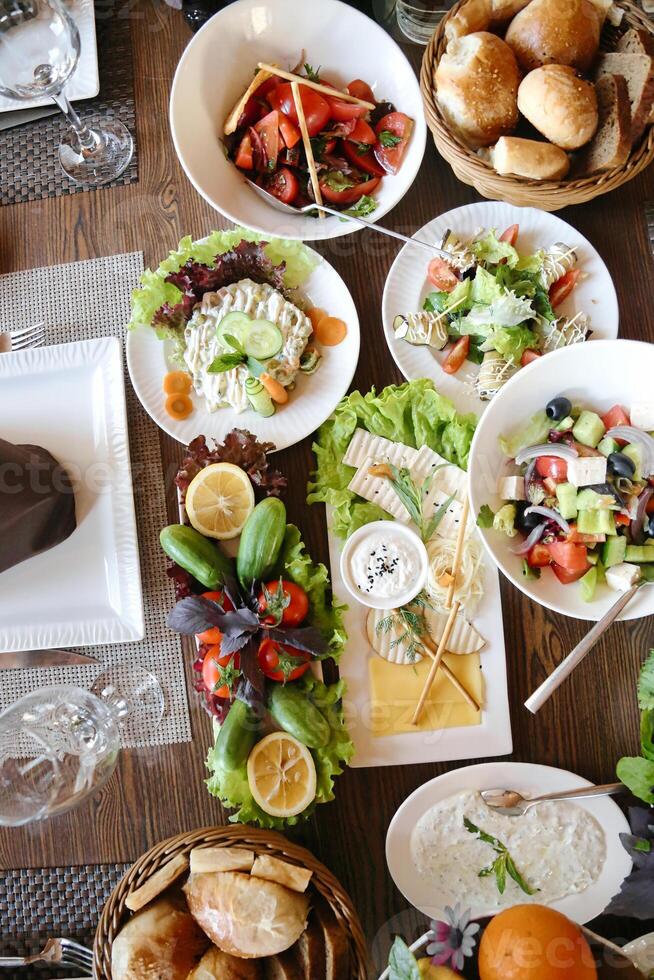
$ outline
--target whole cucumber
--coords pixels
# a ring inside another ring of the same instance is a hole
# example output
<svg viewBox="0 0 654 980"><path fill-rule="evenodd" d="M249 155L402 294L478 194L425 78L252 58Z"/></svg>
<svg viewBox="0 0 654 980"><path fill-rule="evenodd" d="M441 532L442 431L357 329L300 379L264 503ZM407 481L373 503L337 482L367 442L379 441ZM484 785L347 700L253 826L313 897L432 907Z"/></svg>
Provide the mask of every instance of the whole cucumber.
<svg viewBox="0 0 654 980"><path fill-rule="evenodd" d="M215 760L220 767L228 771L234 771L244 765L258 737L259 729L257 717L251 708L243 701L236 699L233 703L225 719L220 728L216 741L214 753Z"/></svg>
<svg viewBox="0 0 654 980"><path fill-rule="evenodd" d="M329 723L320 711L306 695L292 684L273 683L268 698L268 709L275 722L286 732L296 738L310 748L321 748L328 744L331 735Z"/></svg>
<svg viewBox="0 0 654 980"><path fill-rule="evenodd" d="M226 575L233 575L233 567L232 560L224 554L218 545L190 526L174 524L166 527L160 532L160 543L165 553L177 564L188 572L198 581L209 590L218 589L222 584Z"/></svg>
<svg viewBox="0 0 654 980"><path fill-rule="evenodd" d="M253 582L265 579L273 569L279 556L286 530L286 509L282 501L277 498L269 497L258 503L247 520L241 535L237 559L237 567L238 577L243 587L249 589Z"/></svg>

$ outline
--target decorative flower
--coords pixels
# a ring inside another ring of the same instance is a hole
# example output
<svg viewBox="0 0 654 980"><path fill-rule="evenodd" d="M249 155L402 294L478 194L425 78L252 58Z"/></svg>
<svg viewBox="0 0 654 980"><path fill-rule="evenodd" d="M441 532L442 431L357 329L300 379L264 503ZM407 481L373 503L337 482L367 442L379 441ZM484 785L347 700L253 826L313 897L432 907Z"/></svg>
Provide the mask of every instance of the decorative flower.
<svg viewBox="0 0 654 980"><path fill-rule="evenodd" d="M449 905L444 908L447 921L431 921L432 937L426 948L427 955L431 957L433 965L440 966L450 964L452 968L459 971L463 969L465 958L473 955L477 940L475 938L480 929L479 923L470 923L471 914L470 909L463 911L458 903L453 910Z"/></svg>

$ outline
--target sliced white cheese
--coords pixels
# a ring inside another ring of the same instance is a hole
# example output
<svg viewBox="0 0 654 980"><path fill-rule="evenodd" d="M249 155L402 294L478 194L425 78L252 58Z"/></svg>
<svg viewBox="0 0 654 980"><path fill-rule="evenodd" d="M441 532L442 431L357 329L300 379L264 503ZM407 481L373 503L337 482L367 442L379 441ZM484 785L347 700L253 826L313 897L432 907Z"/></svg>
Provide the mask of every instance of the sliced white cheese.
<svg viewBox="0 0 654 980"><path fill-rule="evenodd" d="M615 591L620 592L626 591L638 582L641 576L641 570L637 565L626 562L623 562L606 569L606 580L609 587Z"/></svg>
<svg viewBox="0 0 654 980"><path fill-rule="evenodd" d="M600 455L598 456L580 456L568 461L567 466L567 477L569 482L576 487L586 486L605 483L607 470L607 461L606 457Z"/></svg>
<svg viewBox="0 0 654 980"><path fill-rule="evenodd" d="M630 414L630 418L632 426L648 431L654 430L654 401L640 401L632 403Z"/></svg>
<svg viewBox="0 0 654 980"><path fill-rule="evenodd" d="M501 478L498 482L498 495L502 501L523 501L526 499L525 490L525 482L523 476L509 476Z"/></svg>
<svg viewBox="0 0 654 980"><path fill-rule="evenodd" d="M459 526L462 516L462 504L455 498L449 505L435 531L435 535L450 538L457 538ZM439 507L447 501L451 494L432 486L423 499L423 513L427 521ZM470 513L468 519L468 533L473 526Z"/></svg>
<svg viewBox="0 0 654 980"><path fill-rule="evenodd" d="M469 654L478 652L485 646L486 641L481 635L465 618L461 612L456 617L453 628L447 643L447 652L454 654ZM449 611L424 608L424 614L430 635L434 643L438 645L445 629L449 616Z"/></svg>
<svg viewBox="0 0 654 980"><path fill-rule="evenodd" d="M420 654L409 656L408 650L409 644L401 640L404 630L394 622L388 630L379 629L379 624L391 614L388 610L371 609L368 614L366 624L368 639L372 647L379 656L388 661L400 665L415 664L424 658Z"/></svg>
<svg viewBox="0 0 654 980"><path fill-rule="evenodd" d="M359 468L369 456L375 462L392 462L399 466L409 466L418 454L416 450L403 444L373 434L362 428L356 428L342 461L347 465Z"/></svg>
<svg viewBox="0 0 654 980"><path fill-rule="evenodd" d="M467 474L461 469L448 461L427 446L422 446L410 466L412 476L417 483L422 483L435 471L431 487L445 492L447 496L455 494L456 498L462 501L467 491Z"/></svg>
<svg viewBox="0 0 654 980"><path fill-rule="evenodd" d="M366 457L350 482L348 489L372 503L376 504L396 519L404 523L409 523L411 519L409 513L398 497L390 481L386 477L370 475L369 469L380 461L373 457ZM395 463L395 459L390 460Z"/></svg>

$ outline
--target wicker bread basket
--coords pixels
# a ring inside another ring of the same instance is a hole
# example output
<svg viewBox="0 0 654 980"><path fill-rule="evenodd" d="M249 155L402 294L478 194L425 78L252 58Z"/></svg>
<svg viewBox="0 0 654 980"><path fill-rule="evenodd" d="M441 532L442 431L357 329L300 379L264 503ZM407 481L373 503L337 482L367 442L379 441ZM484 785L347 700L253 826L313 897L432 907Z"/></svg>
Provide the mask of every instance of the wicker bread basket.
<svg viewBox="0 0 654 980"><path fill-rule="evenodd" d="M632 179L654 160L654 126L650 125L639 143L632 150L629 158L624 166L578 179L566 179L558 181L541 181L512 176L502 176L450 131L436 102L435 75L438 63L446 48L444 27L448 20L467 0L460 0L439 24L424 54L420 79L427 120L439 153L448 161L457 177L463 182L473 186L484 197L503 201L520 206L533 206L549 211L584 202L611 191ZM621 27L615 28L605 25L601 40L602 50L609 51L614 49L620 35L630 27L642 28L654 35L654 23L630 0L617 0L616 5L624 11Z"/></svg>
<svg viewBox="0 0 654 980"><path fill-rule="evenodd" d="M162 842L143 855L129 870L114 890L105 906L96 931L94 946L94 980L111 980L111 953L113 941L130 914L125 905L127 895L141 885L162 866L177 854L188 854L192 848L199 846L243 846L259 854L264 853L296 864L313 871L310 888L315 888L328 902L351 941L351 980L365 980L368 976L368 954L363 929L349 897L333 874L307 850L286 840L282 835L245 826L209 827L176 836Z"/></svg>

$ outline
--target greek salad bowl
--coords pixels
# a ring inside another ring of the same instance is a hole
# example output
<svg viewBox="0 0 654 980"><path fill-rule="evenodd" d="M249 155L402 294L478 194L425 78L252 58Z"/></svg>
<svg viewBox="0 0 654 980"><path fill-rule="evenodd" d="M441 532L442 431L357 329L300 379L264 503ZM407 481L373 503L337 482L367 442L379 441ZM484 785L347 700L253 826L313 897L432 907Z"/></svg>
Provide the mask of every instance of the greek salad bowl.
<svg viewBox="0 0 654 980"><path fill-rule="evenodd" d="M417 174L426 146L426 126L418 78L396 42L370 18L339 0L236 0L214 15L190 41L177 67L170 96L170 123L175 149L186 175L203 198L226 218L266 235L303 240L321 240L348 234L361 226L336 216L312 217L298 210L312 200L305 145L310 140L325 205L342 210L353 207L359 187L365 196L354 212L376 222L403 198ZM365 111L355 132L351 101L330 100L326 93L301 85L301 100L308 129L303 133L289 79L263 77L259 64L274 66L367 102L374 98L375 112ZM249 181L256 182L292 208L266 196ZM287 199L289 181L301 191L295 199ZM334 110L320 117L327 104ZM278 82L279 92L269 91Z"/></svg>
<svg viewBox="0 0 654 980"><path fill-rule="evenodd" d="M654 579L654 403L654 345L626 340L606 340L564 348L531 363L503 387L479 421L469 454L470 502L484 546L501 571L529 598L561 614L592 622L600 619L623 592L638 583L643 585L621 615L626 620L654 614L654 590L646 586Z"/></svg>

